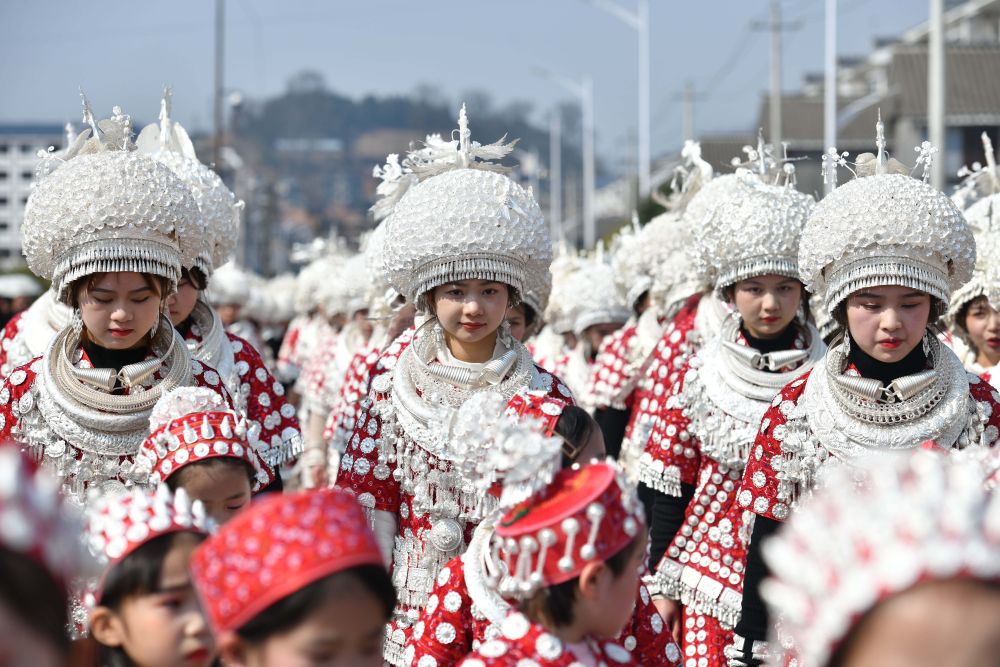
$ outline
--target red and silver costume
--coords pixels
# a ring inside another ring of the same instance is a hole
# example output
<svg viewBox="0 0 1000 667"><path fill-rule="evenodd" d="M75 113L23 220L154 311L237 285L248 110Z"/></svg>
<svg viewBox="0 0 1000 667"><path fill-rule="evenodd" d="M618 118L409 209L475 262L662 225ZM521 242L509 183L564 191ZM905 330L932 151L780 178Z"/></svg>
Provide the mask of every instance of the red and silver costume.
<svg viewBox="0 0 1000 667"><path fill-rule="evenodd" d="M691 199L649 223L646 228L651 241L665 248L655 263L651 300L664 323L663 332L646 359L632 399L632 409L622 442L620 458L631 479L639 479L643 465L642 456L658 414L687 357L718 332L728 312L728 306L713 294L702 297L708 288L697 273L691 248L695 234L707 216L737 183L735 175L725 175L706 180L711 172L700 167L691 171L690 184L685 183L685 195Z"/></svg>
<svg viewBox="0 0 1000 667"><path fill-rule="evenodd" d="M756 514L748 555L742 611L734 653L742 661L755 661L762 655L768 620L757 613L748 618L747 609L758 609L759 591L748 583L759 583L764 568L759 556L761 539L794 513L799 502L809 496L822 473L834 462L862 466L866 454L913 449L931 439L944 449L991 448L1000 437L1000 402L996 391L976 376L968 374L957 357L928 329L921 344L909 354L920 366L888 382L860 375L859 364L865 360L849 336L832 345L811 371L783 388L766 412L748 460L734 511L746 510ZM803 231L799 260L800 276L808 288L823 296L824 309L832 315L853 292L882 285L898 285L926 293L947 309L951 294L971 278L977 247L965 219L949 198L885 158L882 125L878 122L878 155L860 155L856 166L858 177L833 191L815 207ZM843 158L831 152L825 175L834 178ZM925 146L919 157L926 167L929 156Z"/></svg>
<svg viewBox="0 0 1000 667"><path fill-rule="evenodd" d="M419 665L424 656L430 656L438 667L453 667L466 655L489 641L502 638L503 621L515 610L516 601L504 598L490 584L490 577L486 560L490 558L488 545L494 533L493 525L483 522L475 529L467 553L452 560L441 570L424 612L415 627L405 655L411 665ZM640 584L632 619L615 641L629 651L638 665L680 666L681 652L651 600L645 585Z"/></svg>
<svg viewBox="0 0 1000 667"><path fill-rule="evenodd" d="M797 316L775 340L787 346L764 349L753 348L737 311L727 317L720 332L688 359L664 402L643 456L642 479L654 496L651 563L656 563L655 575L648 581L652 591L684 604L682 645L687 666L725 666L724 649L732 639L732 628L739 614L746 535L742 522L727 515L762 416L776 392L822 357L825 348L816 329ZM704 283L713 285L716 297L723 298L736 283L759 276L777 275L797 278L799 235L814 202L810 196L795 192L791 178L783 185L771 185L756 174L745 170L738 173L739 183L706 219L697 240L698 270Z"/></svg>
<svg viewBox="0 0 1000 667"><path fill-rule="evenodd" d="M258 345L227 331L203 291L184 326L179 325L191 357L216 371L221 378L238 411L247 417L258 432L255 440L260 448L259 454L272 466L276 467L301 453L302 440L294 409L285 399L283 386L274 379L261 358ZM166 166L190 187L205 227L196 256L185 268L199 273L206 281L212 298L225 303L245 303L249 300L251 282L249 274L227 262L232 256L239 237L240 215L243 205L215 172L199 161L184 128L170 117L171 94L169 88L162 98L159 122L145 126L137 140L138 152Z"/></svg>
<svg viewBox="0 0 1000 667"><path fill-rule="evenodd" d="M478 394L499 394L506 401L520 391L543 391L564 400L572 400L562 382L534 364L527 350L501 325L492 359L485 363L460 362L450 355L440 323L433 316L417 330L409 343L392 342L371 377L370 390L342 461L337 484L353 489L368 510L387 561L391 562L400 601L387 635L385 660L399 665L408 630L425 605L439 568L464 550L472 530L490 508L486 492L473 486L475 479L465 468L475 462L464 451L470 445L441 427L450 413ZM508 154L511 146L473 144L463 107L457 140L437 143L410 153L405 165L421 181L407 189L386 219L384 266L390 285L420 309L426 308L426 292L452 280L487 279L505 283L516 291L547 273L552 248L540 209L529 192L502 174L500 165L487 161Z"/></svg>
<svg viewBox="0 0 1000 667"><path fill-rule="evenodd" d="M540 593L542 589L575 580L589 563L607 560L632 545L645 527L641 505L619 468L610 462L561 470L550 484L521 503L510 507L496 523L495 537L486 548L497 569L493 585L500 595L523 600ZM565 646L550 629L516 612L494 624L499 631L496 638L485 640L460 664L467 667L483 664L498 665L517 665L526 660L546 664L570 664L577 661L586 664L673 664L678 658L676 646L640 663L637 655L612 639L586 634L573 646ZM435 626L434 632L438 639L451 635L446 622ZM450 600L447 596L439 603L454 606L461 596L453 590ZM457 575L450 569L439 578L441 586ZM425 664L436 664L436 659L425 656ZM654 611L654 623L662 624L662 619ZM483 557L470 550L468 558ZM626 571L616 576L631 576Z"/></svg>
<svg viewBox="0 0 1000 667"><path fill-rule="evenodd" d="M25 310L12 317L5 326L0 337L0 375L6 377L14 369L42 355L54 335L68 325L73 311L67 306L56 299L52 291L48 290L37 299Z"/></svg>
<svg viewBox="0 0 1000 667"><path fill-rule="evenodd" d="M162 276L174 290L183 265L190 265L203 246L204 227L189 185L161 164L133 150L131 120L116 107L114 116L97 124L86 105L84 118L90 125L62 155L43 162L38 183L31 196L22 229L25 256L33 272L51 280L56 298L67 305L71 303L70 286L78 279L100 272L129 271ZM89 486L119 489L130 479L133 458L149 431L148 418L155 402L165 391L184 386L207 386L229 399L219 374L194 359L163 314L150 332L152 340L145 358L120 368L94 368L82 345L83 321L77 311L69 325L57 333L42 356L12 372L0 390L0 438L16 440L63 478L68 493L81 503Z"/></svg>

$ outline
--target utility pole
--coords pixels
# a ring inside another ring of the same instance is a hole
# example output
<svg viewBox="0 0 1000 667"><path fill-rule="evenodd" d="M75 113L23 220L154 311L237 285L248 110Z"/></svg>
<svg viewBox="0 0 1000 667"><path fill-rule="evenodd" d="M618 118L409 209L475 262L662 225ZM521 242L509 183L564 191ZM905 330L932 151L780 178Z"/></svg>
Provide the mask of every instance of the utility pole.
<svg viewBox="0 0 1000 667"><path fill-rule="evenodd" d="M931 185L940 190L945 186L945 175L944 171L946 150L945 101L946 72L945 63L943 13L944 0L930 0L929 66L928 71L928 137L930 141L939 151L937 159L933 160L931 168Z"/></svg>
<svg viewBox="0 0 1000 667"><path fill-rule="evenodd" d="M577 97L581 106L582 134L582 164L583 214L583 243L585 248L592 248L596 242L596 223L594 207L594 198L596 183L594 120L593 78L589 75L584 76L579 82L563 76L557 75L541 67L535 67L535 73L559 85Z"/></svg>
<svg viewBox="0 0 1000 667"><path fill-rule="evenodd" d="M837 6L837 0L825 0L825 59L824 100L824 149L829 149L836 146L837 138ZM834 186L832 178L825 185L825 193L829 194Z"/></svg>
<svg viewBox="0 0 1000 667"><path fill-rule="evenodd" d="M580 94L583 111L582 115L583 139L583 235L584 248L590 249L596 245L596 222L594 206L595 188L596 188L594 106L593 81L591 75L586 75L580 85Z"/></svg>
<svg viewBox="0 0 1000 667"><path fill-rule="evenodd" d="M553 241L559 240L563 238L562 221L562 182L561 149L562 144L561 135L561 117L558 107L552 113L550 121L549 148L549 203L550 231Z"/></svg>
<svg viewBox="0 0 1000 667"><path fill-rule="evenodd" d="M751 26L757 30L768 30L770 34L770 91L769 114L769 143L779 148L782 144L782 103L781 36L783 31L797 30L801 25L801 21L785 24L781 23L781 13L780 0L770 0L770 18L766 23L756 22Z"/></svg>
<svg viewBox="0 0 1000 667"><path fill-rule="evenodd" d="M640 199L648 198L651 190L651 135L650 102L650 45L649 0L639 0L637 10L638 53L639 99L637 139L638 143L638 182Z"/></svg>
<svg viewBox="0 0 1000 667"><path fill-rule="evenodd" d="M638 43L638 117L637 140L637 167L639 194L640 199L648 197L650 192L651 164L650 77L650 45L649 0L639 0L634 13L611 0L590 0L591 4L609 13L627 25L636 30Z"/></svg>
<svg viewBox="0 0 1000 667"><path fill-rule="evenodd" d="M223 95L224 87L224 28L225 0L215 0L215 37L214 70L214 125L212 166L218 173L220 170L220 156L223 139L224 127Z"/></svg>

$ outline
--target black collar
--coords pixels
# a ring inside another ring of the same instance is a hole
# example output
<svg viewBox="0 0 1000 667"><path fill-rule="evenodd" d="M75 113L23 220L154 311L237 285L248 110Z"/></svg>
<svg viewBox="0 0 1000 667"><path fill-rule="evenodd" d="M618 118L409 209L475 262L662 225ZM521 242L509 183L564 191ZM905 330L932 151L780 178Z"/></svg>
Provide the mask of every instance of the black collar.
<svg viewBox="0 0 1000 667"><path fill-rule="evenodd" d="M928 361L922 345L918 345L905 357L898 362L890 363L880 361L865 353L851 338L851 350L848 356L849 361L854 364L862 377L879 380L886 386L897 378L915 374L926 370Z"/></svg>

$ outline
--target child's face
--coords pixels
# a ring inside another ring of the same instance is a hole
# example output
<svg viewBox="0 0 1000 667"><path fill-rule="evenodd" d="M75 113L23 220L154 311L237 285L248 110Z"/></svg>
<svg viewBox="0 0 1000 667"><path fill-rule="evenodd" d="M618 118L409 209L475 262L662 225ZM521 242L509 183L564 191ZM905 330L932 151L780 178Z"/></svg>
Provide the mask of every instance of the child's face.
<svg viewBox="0 0 1000 667"><path fill-rule="evenodd" d="M384 608L377 598L368 591L360 581L352 579L338 583L337 590L299 624L286 632L271 636L259 645L251 646L242 643L231 650L227 647L223 654L225 664L240 667L381 667L383 660L382 652L383 634L386 620Z"/></svg>
<svg viewBox="0 0 1000 667"><path fill-rule="evenodd" d="M640 543L633 545L631 553L623 571L618 576L606 565L594 583L594 590L587 598L581 615L586 616L585 623L588 627L589 633L601 638L612 639L619 635L632 616L639 588L640 573L643 568L645 552L645 538L641 538Z"/></svg>
<svg viewBox="0 0 1000 667"><path fill-rule="evenodd" d="M249 506L252 492L248 475L244 465L234 459L223 459L227 462L231 460L233 464L223 464L221 459L210 459L211 463L206 465L197 464L187 466L176 473L179 487L184 489L192 500L198 500L203 503L207 514L220 525L225 523L243 509Z"/></svg>
<svg viewBox="0 0 1000 667"><path fill-rule="evenodd" d="M191 583L188 567L191 554L201 541L194 534L180 533L175 536L171 547L164 558L157 592L131 596L125 599L118 610L112 611L100 607L94 613L108 613L110 617L103 623L92 622L95 638L103 644L120 647L137 667L209 667L214 657L214 643Z"/></svg>

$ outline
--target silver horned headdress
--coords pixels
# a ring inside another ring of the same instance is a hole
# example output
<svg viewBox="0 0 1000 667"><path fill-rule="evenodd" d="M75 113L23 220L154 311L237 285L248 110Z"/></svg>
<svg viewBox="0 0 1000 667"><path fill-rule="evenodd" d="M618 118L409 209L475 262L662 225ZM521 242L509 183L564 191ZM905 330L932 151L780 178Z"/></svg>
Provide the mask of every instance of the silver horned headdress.
<svg viewBox="0 0 1000 667"><path fill-rule="evenodd" d="M984 295L993 308L1000 308L1000 178L993 153L994 149L988 136L984 131L982 138L987 164L984 168L980 163L974 163L971 168L964 167L958 174L965 176L965 182L951 198L957 205L968 204L963 213L976 241L976 262L970 281L953 292L947 315L951 322L957 324L956 318L966 304ZM964 336L964 331L960 328L956 332Z"/></svg>
<svg viewBox="0 0 1000 667"><path fill-rule="evenodd" d="M208 276L217 268L229 261L239 239L240 215L243 205L215 172L198 160L194 147L184 128L170 117L172 92L168 87L164 92L161 102L159 121L143 128L136 140L138 152L166 165L179 177L188 184L200 212L200 228L193 228L190 233L192 242L199 241L199 249L193 265Z"/></svg>
<svg viewBox="0 0 1000 667"><path fill-rule="evenodd" d="M798 278L798 256L801 231L815 203L811 196L798 192L794 186L795 166L786 160L779 165L771 159L772 151L760 137L757 148L749 150L750 168L739 168L733 186L715 204L702 221L696 236L696 253L700 278L706 285L713 285L720 298L725 289L740 281L756 276L773 274Z"/></svg>
<svg viewBox="0 0 1000 667"><path fill-rule="evenodd" d="M386 220L385 266L391 285L414 304L426 292L449 281L476 279L504 282L522 293L531 277L546 275L552 256L551 241L539 207L530 190L526 190L505 175L506 168L495 162L508 154L514 146L500 142L484 146L472 141L464 106L459 117L458 139L436 143L410 153L404 163L420 181L406 191Z"/></svg>
<svg viewBox="0 0 1000 667"><path fill-rule="evenodd" d="M898 285L926 292L947 306L951 293L969 280L976 260L976 245L965 219L951 199L928 184L926 178L935 149L927 142L918 147L917 167L923 167L925 179L914 178L901 164L886 155L883 123L879 120L877 127L877 153L858 156L854 168L855 178L834 190L815 207L803 231L799 255L800 277L810 291L825 294L825 307L831 315L838 305L852 293L861 289L883 285ZM831 148L824 158L824 176L836 185L837 167L848 167L845 154Z"/></svg>
<svg viewBox="0 0 1000 667"><path fill-rule="evenodd" d="M190 266L198 252L199 212L189 187L167 167L136 152L132 139L132 120L116 106L111 118L96 122L84 97L84 121L88 126L65 152L49 156L28 202L23 223L23 251L29 266L37 275L51 280L58 298L69 303L69 286L76 279L99 272L139 272L162 276L176 286L182 265Z"/></svg>

